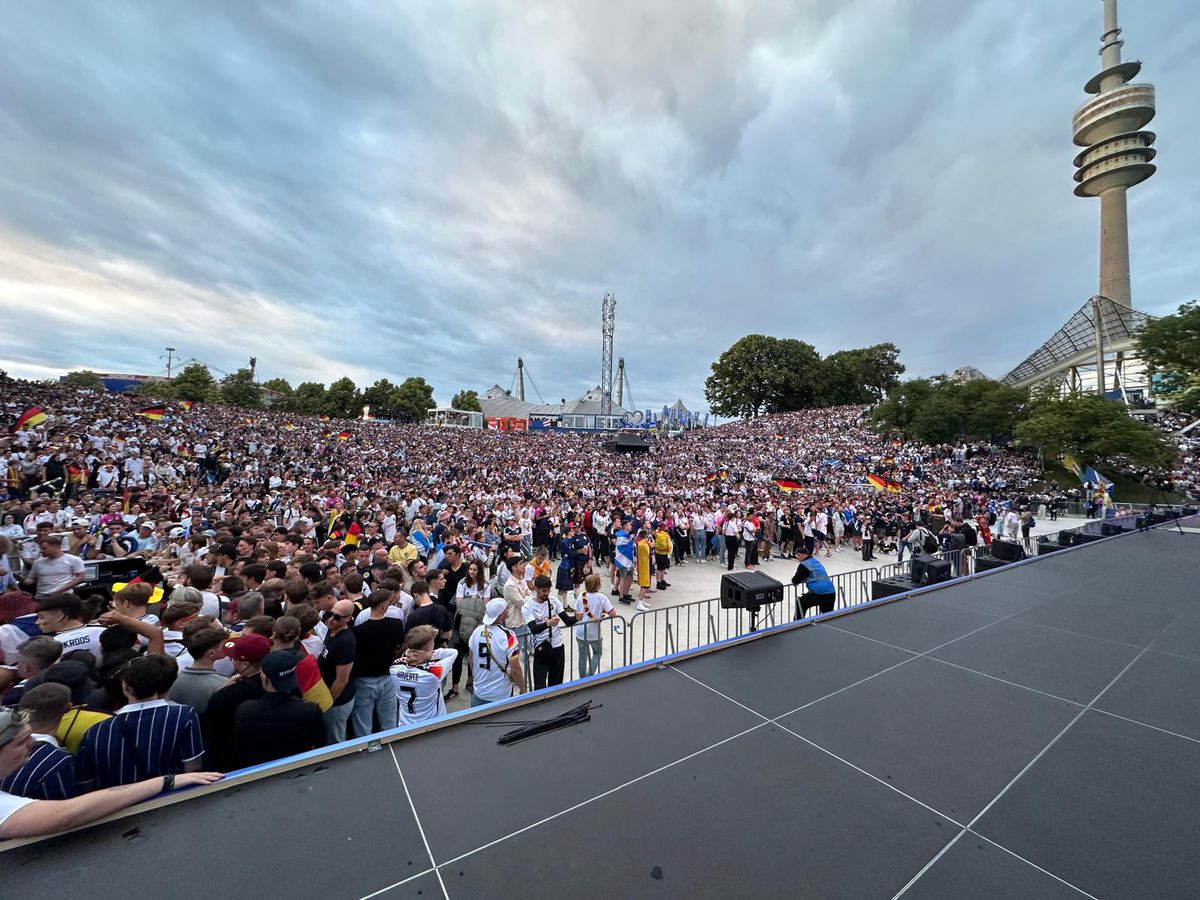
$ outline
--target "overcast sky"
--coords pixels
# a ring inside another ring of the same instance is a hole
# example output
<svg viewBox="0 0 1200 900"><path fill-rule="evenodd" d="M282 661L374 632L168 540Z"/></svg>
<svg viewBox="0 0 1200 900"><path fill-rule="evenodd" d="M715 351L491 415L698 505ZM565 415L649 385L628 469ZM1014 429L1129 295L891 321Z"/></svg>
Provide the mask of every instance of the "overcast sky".
<svg viewBox="0 0 1200 900"><path fill-rule="evenodd" d="M824 352L893 339L913 376L973 365L996 377L1018 362L1097 290L1098 201L1073 197L1071 116L1099 62L1100 1L894 0L512 2L70 2L6 4L0 56L0 367L26 377L49 377L79 366L115 372L157 372L164 346L230 371L257 355L260 375L312 380L427 377L444 403L456 389L508 385L520 354L546 401L575 397L599 381L601 296L617 294L616 353L625 357L638 406L683 401L701 409L708 366L732 341L753 332L802 338ZM1125 56L1146 62L1141 78L1158 86L1159 174L1130 195L1134 305L1163 313L1200 293L1200 20L1183 0L1124 0Z"/></svg>

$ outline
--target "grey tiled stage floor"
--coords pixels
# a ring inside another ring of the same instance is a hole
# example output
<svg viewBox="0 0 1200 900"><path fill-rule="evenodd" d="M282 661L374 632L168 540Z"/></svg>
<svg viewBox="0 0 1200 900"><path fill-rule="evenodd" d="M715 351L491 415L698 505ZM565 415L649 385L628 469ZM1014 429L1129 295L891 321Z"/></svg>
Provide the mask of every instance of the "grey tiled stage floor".
<svg viewBox="0 0 1200 900"><path fill-rule="evenodd" d="M782 731L765 726L575 811L567 821L554 820L445 868L444 873L453 896L481 897L495 884L521 885L521 896L599 898L652 898L809 897L836 898L891 897L957 831L950 823ZM565 843L575 843L578 853L561 853Z"/></svg>
<svg viewBox="0 0 1200 900"><path fill-rule="evenodd" d="M978 823L978 831L1100 898L1195 898L1200 880L1200 803L1200 744L1089 710Z"/></svg>

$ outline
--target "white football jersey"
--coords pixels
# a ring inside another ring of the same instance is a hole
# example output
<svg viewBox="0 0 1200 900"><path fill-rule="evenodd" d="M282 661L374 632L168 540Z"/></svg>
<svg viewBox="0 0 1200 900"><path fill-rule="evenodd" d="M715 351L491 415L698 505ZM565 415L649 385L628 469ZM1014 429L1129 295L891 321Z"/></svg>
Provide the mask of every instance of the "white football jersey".
<svg viewBox="0 0 1200 900"><path fill-rule="evenodd" d="M473 676L473 691L478 698L489 702L504 699L513 696L515 686L507 675L507 667L512 656L518 653L518 645L515 635L505 627L497 624L487 626L480 624L473 632L469 642Z"/></svg>
<svg viewBox="0 0 1200 900"><path fill-rule="evenodd" d="M435 650L432 658L427 662L418 666L397 663L390 668L390 676L397 696L400 724L406 725L429 721L447 712L442 692L443 685L450 674L457 650L446 648Z"/></svg>

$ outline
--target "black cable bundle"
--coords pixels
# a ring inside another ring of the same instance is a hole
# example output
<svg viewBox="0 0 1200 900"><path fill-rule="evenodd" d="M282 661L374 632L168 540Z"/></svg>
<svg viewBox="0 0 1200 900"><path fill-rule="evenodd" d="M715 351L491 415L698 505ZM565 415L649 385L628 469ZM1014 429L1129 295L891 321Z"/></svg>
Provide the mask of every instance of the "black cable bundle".
<svg viewBox="0 0 1200 900"><path fill-rule="evenodd" d="M500 745L509 745L525 739L590 720L590 712L593 702L589 700L579 706L553 718L526 723L521 727L505 733L497 740Z"/></svg>

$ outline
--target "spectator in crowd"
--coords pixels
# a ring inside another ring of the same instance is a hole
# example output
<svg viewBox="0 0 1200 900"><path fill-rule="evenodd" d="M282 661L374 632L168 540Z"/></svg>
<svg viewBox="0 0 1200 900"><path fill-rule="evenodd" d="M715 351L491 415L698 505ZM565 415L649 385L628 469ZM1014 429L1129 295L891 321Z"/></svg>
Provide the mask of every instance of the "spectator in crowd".
<svg viewBox="0 0 1200 900"><path fill-rule="evenodd" d="M566 610L559 598L550 596L553 585L548 576L539 576L535 579L534 596L527 600L522 609L522 615L529 628L535 689L562 684L565 671L565 656L562 625L573 626L576 621L575 616Z"/></svg>
<svg viewBox="0 0 1200 900"><path fill-rule="evenodd" d="M85 574L82 559L65 553L60 539L47 535L38 539L36 543L40 556L33 562L22 584L34 594L36 599L40 601L60 593L69 592L84 581Z"/></svg>
<svg viewBox="0 0 1200 900"><path fill-rule="evenodd" d="M203 717L210 698L228 683L227 677L214 670L215 662L223 657L223 645L226 639L226 632L220 627L206 626L185 637L185 643L192 660L191 664L181 670L168 695L170 700L191 706Z"/></svg>
<svg viewBox="0 0 1200 900"><path fill-rule="evenodd" d="M19 769L0 780L0 790L16 796L42 800L66 800L76 795L75 759L63 749L55 734L63 717L71 706L70 688L56 683L45 683L30 689L21 698L20 709L25 715L34 745L26 762Z"/></svg>
<svg viewBox="0 0 1200 900"><path fill-rule="evenodd" d="M36 623L42 633L53 636L62 647L64 655L81 649L92 654L94 660L99 660L102 654L100 638L104 630L103 626L85 624L82 599L73 593L58 593L46 597L39 601Z"/></svg>
<svg viewBox="0 0 1200 900"><path fill-rule="evenodd" d="M32 837L53 833L85 825L166 791L193 786L210 784L222 778L221 774L209 772L184 774L149 778L137 784L113 787L65 800L41 800L17 796L0 788L0 839ZM14 709L0 709L0 779L4 779L22 768L34 748L34 735Z"/></svg>
<svg viewBox="0 0 1200 900"><path fill-rule="evenodd" d="M235 715L234 762L237 768L244 768L325 746L325 727L320 707L300 698L296 673L299 662L299 655L293 650L274 650L262 659L260 677L264 692L261 698L241 703Z"/></svg>
<svg viewBox="0 0 1200 900"><path fill-rule="evenodd" d="M261 698L265 692L260 674L262 661L271 649L271 641L265 636L245 629L240 635L225 641L221 648L223 657L232 662L234 676L210 697L201 721L207 752L207 764L216 771L229 771L236 767L235 733L236 713L242 704Z"/></svg>
<svg viewBox="0 0 1200 900"><path fill-rule="evenodd" d="M585 578L585 591L579 601L578 615L579 625L576 634L578 658L578 677L582 678L595 674L599 671L603 653L603 640L601 632L600 620L607 618L615 618L619 615L608 598L601 590L601 576L593 572Z"/></svg>
<svg viewBox="0 0 1200 900"><path fill-rule="evenodd" d="M347 724L354 707L356 684L352 674L357 653L356 633L352 624L355 615L354 602L350 599L343 599L336 602L324 617L327 630L319 660L321 675L329 689L333 705L323 714L328 743L337 743L345 740L347 735Z"/></svg>
<svg viewBox="0 0 1200 900"><path fill-rule="evenodd" d="M117 714L95 725L85 733L79 749L77 778L81 787L107 787L133 784L148 778L198 771L201 765L204 749L199 719L193 707L168 701L167 697L178 674L175 662L168 657L153 654L132 661L123 676L124 692L128 702Z"/></svg>
<svg viewBox="0 0 1200 900"><path fill-rule="evenodd" d="M399 724L409 725L427 721L447 713L442 691L444 683L448 680L457 651L450 648L435 648L438 631L431 625L418 625L405 632L403 653L389 671L398 708Z"/></svg>
<svg viewBox="0 0 1200 900"><path fill-rule="evenodd" d="M63 647L52 636L39 636L29 639L21 644L17 652L16 670L19 681L2 697L5 706L14 706L19 703L24 691L41 683L43 674L62 657Z"/></svg>
<svg viewBox="0 0 1200 900"><path fill-rule="evenodd" d="M469 640L472 670L474 674L472 701L473 707L505 699L525 691L526 683L516 634L504 625L511 609L506 599L496 598L487 602L481 623L472 633Z"/></svg>
<svg viewBox="0 0 1200 900"><path fill-rule="evenodd" d="M369 599L370 611L368 620L354 627L355 653L353 670L354 686L354 707L351 714L355 734L362 737L376 730L373 720L378 719L379 729L385 730L397 727L396 695L388 672L398 656L406 625L398 619L386 616L386 611L393 598L393 592L381 589L373 592ZM443 606L423 602L430 599L428 587L414 585L414 602L425 604L414 608L410 620L430 606L438 610L444 618L442 633L448 638L450 630L449 612ZM423 587L419 598L417 590Z"/></svg>

